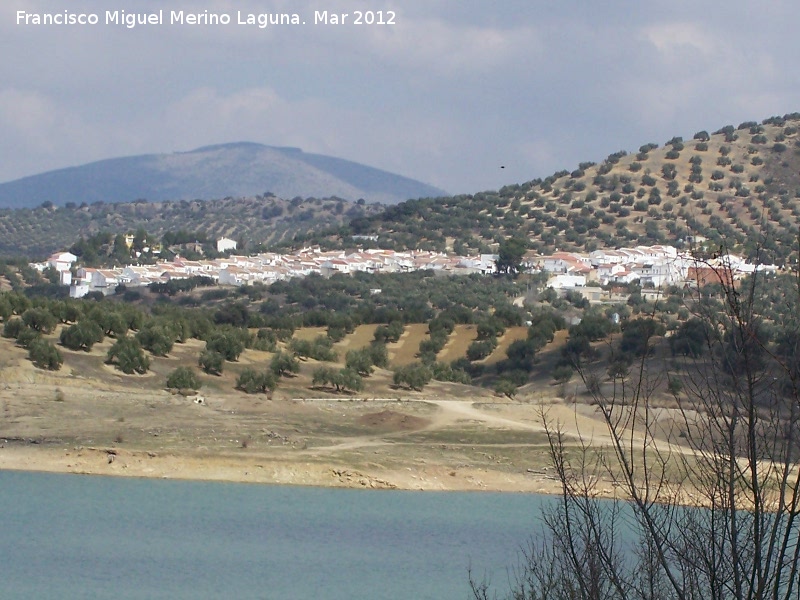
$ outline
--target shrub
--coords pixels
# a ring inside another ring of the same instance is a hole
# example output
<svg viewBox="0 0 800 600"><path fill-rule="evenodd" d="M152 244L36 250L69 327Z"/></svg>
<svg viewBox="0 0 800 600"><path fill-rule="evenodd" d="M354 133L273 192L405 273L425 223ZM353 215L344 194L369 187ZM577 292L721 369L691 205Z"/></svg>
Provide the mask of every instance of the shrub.
<svg viewBox="0 0 800 600"><path fill-rule="evenodd" d="M172 389L187 389L196 390L201 387L201 383L199 377L191 367L186 367L182 366L177 368L170 373L166 381L166 387Z"/></svg>

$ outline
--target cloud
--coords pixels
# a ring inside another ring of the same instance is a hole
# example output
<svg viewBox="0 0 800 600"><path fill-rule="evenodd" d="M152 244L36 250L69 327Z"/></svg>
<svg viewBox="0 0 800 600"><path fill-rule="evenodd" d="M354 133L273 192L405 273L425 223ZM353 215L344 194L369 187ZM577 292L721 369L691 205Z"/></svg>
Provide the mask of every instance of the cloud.
<svg viewBox="0 0 800 600"><path fill-rule="evenodd" d="M664 61L686 67L686 59L699 56L708 57L722 54L724 50L723 44L712 36L709 31L696 23L688 22L666 22L644 27L640 33L640 38L652 45L659 53Z"/></svg>
<svg viewBox="0 0 800 600"><path fill-rule="evenodd" d="M584 160L599 160L614 151L722 125L796 110L800 77L784 65L800 50L789 1L776 2L755 14L740 0L723 9L682 0L660 0L645 6L620 3L589 5L574 0L558 3L506 0L502 3L373 0L362 6L355 0L230 0L137 0L135 11L174 10L221 12L297 12L310 20L315 10L353 13L355 9L396 10L397 26L211 27L122 27L26 29L9 25L12 13L0 19L0 54L16 57L0 63L0 136L4 141L0 180L111 156L189 149L208 144L247 140L340 156L417 178L454 191L473 191L546 175ZM12 8L44 11L61 9L56 0L13 0ZM108 0L74 0L73 9L102 13L109 7Z"/></svg>
<svg viewBox="0 0 800 600"><path fill-rule="evenodd" d="M15 151L4 153L2 169L10 175L31 174L40 171L43 164L53 168L63 165L63 156L69 153L69 148L76 140L81 139L80 134L84 129L76 116L62 110L55 101L43 94L28 90L10 89L0 90L0 125L5 147Z"/></svg>
<svg viewBox="0 0 800 600"><path fill-rule="evenodd" d="M464 24L453 25L440 19L410 19L394 29L385 32L372 29L367 37L368 47L372 54L385 63L409 69L426 69L449 78L456 77L464 73L483 74L497 68L507 69L510 63L518 64L518 60L525 59L530 66L542 58L544 50L537 32L532 26L505 28Z"/></svg>
<svg viewBox="0 0 800 600"><path fill-rule="evenodd" d="M10 88L0 90L0 130L5 148L12 150L4 153L0 169L0 182L53 169L62 168L109 157L109 153L119 148L136 148L139 137L135 123L129 127L114 127L103 121L88 119L78 111L70 109L51 96L37 91Z"/></svg>

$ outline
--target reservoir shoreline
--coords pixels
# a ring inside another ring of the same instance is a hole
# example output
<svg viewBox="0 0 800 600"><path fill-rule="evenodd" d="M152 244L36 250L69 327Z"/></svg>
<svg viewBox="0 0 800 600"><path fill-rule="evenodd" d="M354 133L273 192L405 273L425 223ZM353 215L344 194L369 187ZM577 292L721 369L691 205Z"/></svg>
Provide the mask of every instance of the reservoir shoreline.
<svg viewBox="0 0 800 600"><path fill-rule="evenodd" d="M560 493L560 484L544 472L511 473L481 468L462 468L455 470L433 459L422 465L397 469L361 468L333 462L282 460L252 454L168 453L107 447L43 447L38 444L7 442L0 444L0 470L142 478L186 480L360 489L387 489L415 491L470 491L551 494Z"/></svg>

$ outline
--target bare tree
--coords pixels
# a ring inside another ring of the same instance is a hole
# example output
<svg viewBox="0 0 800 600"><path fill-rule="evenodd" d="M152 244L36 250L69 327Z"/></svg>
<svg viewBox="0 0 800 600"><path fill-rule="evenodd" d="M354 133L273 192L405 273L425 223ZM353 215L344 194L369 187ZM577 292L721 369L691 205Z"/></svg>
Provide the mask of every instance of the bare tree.
<svg viewBox="0 0 800 600"><path fill-rule="evenodd" d="M560 599L681 600L785 600L800 598L800 470L797 462L800 451L800 279L794 279L789 306L781 315L768 309L765 303L779 281L757 272L738 283L725 261L712 267L715 295L698 292L690 306L702 325L702 347L672 358L663 357L664 341L659 344L661 356L652 354L656 336L648 336L631 370L608 370L608 378L598 386L598 366L582 362L575 366L605 427L603 439L570 436L542 410L542 417L548 439L550 459L562 491L544 515L541 532L532 538L515 575L510 597L516 600ZM478 600L487 600L492 592L488 584L471 579L473 595ZM662 407L668 394L674 399L671 409Z"/></svg>

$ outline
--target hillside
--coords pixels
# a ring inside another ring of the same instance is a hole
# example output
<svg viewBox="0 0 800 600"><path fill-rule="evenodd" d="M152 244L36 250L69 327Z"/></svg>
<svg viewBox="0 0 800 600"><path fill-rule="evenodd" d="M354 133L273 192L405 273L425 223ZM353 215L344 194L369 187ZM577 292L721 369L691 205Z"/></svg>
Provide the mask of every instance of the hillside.
<svg viewBox="0 0 800 600"><path fill-rule="evenodd" d="M637 153L615 152L600 164L584 163L573 169L494 192L404 202L368 219L354 220L348 229L336 232L328 238L351 234L379 233L381 246L423 246L437 248L487 250L503 238L517 236L527 239L529 248L543 252L560 250L584 250L635 244L669 243L679 246L701 235L713 249L723 243L736 251L752 257L758 250L763 260L783 262L796 245L797 219L800 214L800 114L795 114L721 128L713 133L698 132L688 141L676 136L661 147L655 143L644 144Z"/></svg>
<svg viewBox="0 0 800 600"><path fill-rule="evenodd" d="M55 251L69 247L81 237L87 238L101 232L122 233L142 228L159 239L168 231L186 230L205 233L210 240L225 236L236 240L244 239L250 244L275 244L287 241L300 234L305 235L318 230L327 230L332 226L379 212L384 206L372 204L352 204L337 198L318 198L286 200L272 196L256 196L245 198L228 198L219 200L148 203L144 201L114 204L97 203L78 207L39 206L33 209L0 209L0 256L7 257L21 256L33 258L44 257Z"/></svg>
<svg viewBox="0 0 800 600"><path fill-rule="evenodd" d="M283 200L270 194L239 199L153 203L94 204L61 208L50 206L16 210L0 210L0 255L39 256L70 245L79 237L103 231L118 233L143 228L157 237L169 230L184 229L245 240L253 244L282 245L317 243L330 248L352 245L351 235L377 235L381 248L449 250L460 254L494 251L501 240L513 236L524 238L529 249L540 252L665 243L681 247L703 238L713 251L723 244L755 261L784 263L795 249L800 211L800 113L720 128L712 133L701 131L686 140L676 136L665 144L644 143L637 152L615 151L599 164L582 163L571 171L563 170L548 177L477 194L411 200L386 208L374 205L351 205L336 198Z"/></svg>
<svg viewBox="0 0 800 600"><path fill-rule="evenodd" d="M269 192L284 198L333 196L352 201L362 198L368 202L393 204L411 198L443 195L443 191L414 180L357 163L329 156L306 153L297 148L282 148L244 142L204 147L191 151L116 158L44 173L0 184L0 207L18 208L35 206L47 202L59 205L89 203L100 201L108 203L129 202L139 199L151 201L186 200L252 196Z"/></svg>

